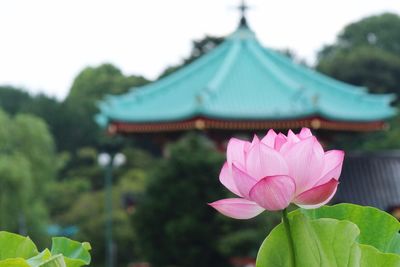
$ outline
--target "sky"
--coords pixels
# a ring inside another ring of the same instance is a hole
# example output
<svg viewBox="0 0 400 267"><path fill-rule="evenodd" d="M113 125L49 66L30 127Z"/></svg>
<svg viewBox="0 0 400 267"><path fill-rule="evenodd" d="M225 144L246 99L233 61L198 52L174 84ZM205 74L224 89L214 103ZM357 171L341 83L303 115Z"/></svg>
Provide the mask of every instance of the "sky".
<svg viewBox="0 0 400 267"><path fill-rule="evenodd" d="M142 75L149 79L154 79L167 67L178 63L191 52L191 40L200 39L206 35L225 36L235 30L239 16L235 7L241 2L237 0L34 0L1 0L0 8L0 85L11 85L23 88L35 94L40 92L62 99L67 95L74 78L85 67L98 65L106 62L114 64L127 75ZM312 64L315 60L316 53L326 44L332 43L345 25L367 16L387 12L400 13L399 0L281 0L277 1L247 0L248 5L252 7L247 16L250 27L254 30L263 45L271 48L292 50L299 57Z"/></svg>

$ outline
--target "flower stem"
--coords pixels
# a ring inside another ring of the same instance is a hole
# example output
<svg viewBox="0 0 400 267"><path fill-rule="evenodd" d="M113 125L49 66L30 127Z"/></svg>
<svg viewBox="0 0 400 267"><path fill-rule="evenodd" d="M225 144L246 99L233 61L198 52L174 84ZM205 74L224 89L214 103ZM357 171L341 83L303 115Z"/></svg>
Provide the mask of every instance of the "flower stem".
<svg viewBox="0 0 400 267"><path fill-rule="evenodd" d="M293 238L291 233L290 222L289 224L287 209L283 209L285 210L282 210L282 216L285 229L289 245L290 255L290 260L291 264L290 266L294 267L296 266L295 255Z"/></svg>

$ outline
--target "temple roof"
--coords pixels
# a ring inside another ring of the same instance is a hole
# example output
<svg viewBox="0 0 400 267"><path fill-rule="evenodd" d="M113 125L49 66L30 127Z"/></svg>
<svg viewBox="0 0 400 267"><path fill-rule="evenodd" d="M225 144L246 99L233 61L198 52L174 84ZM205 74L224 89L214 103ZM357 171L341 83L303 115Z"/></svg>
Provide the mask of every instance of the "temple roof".
<svg viewBox="0 0 400 267"><path fill-rule="evenodd" d="M323 121L345 123L372 123L381 122L395 115L395 109L389 105L394 99L394 95L372 95L367 92L367 88L350 85L329 77L295 62L278 52L262 46L253 32L246 23L241 22L238 28L219 46L190 64L162 79L138 88L134 88L128 93L117 96L109 96L99 104L101 112L97 119L104 125L115 123L135 125L157 124L168 125L198 118L220 122L257 121L270 122L307 120L311 118L318 118Z"/></svg>

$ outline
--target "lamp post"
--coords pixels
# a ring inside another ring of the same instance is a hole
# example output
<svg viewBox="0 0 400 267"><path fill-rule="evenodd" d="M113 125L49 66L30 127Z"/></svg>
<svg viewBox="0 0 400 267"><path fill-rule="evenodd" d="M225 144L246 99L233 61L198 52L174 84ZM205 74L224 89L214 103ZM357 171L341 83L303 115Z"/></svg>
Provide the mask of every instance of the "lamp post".
<svg viewBox="0 0 400 267"><path fill-rule="evenodd" d="M113 208L112 194L113 174L113 168L118 167L124 164L126 160L125 154L120 153L101 153L98 157L98 161L99 165L105 169L105 227L106 255L105 255L107 267L114 267L115 260L114 257L113 228L112 214Z"/></svg>

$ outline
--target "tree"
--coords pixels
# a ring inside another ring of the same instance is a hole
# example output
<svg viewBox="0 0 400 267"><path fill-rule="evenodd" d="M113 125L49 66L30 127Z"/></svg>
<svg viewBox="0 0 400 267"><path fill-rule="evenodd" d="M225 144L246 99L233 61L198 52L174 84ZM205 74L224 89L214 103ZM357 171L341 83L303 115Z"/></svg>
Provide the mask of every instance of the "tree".
<svg viewBox="0 0 400 267"><path fill-rule="evenodd" d="M166 68L160 75L158 79L165 77L174 72L191 63L202 56L209 52L215 48L225 40L223 37L207 36L205 36L205 37L199 40L194 40L192 43L192 49L190 54L187 58L183 59L182 63Z"/></svg>
<svg viewBox="0 0 400 267"><path fill-rule="evenodd" d="M398 30L400 26L400 15L389 13L383 13L385 14L370 16L346 26L338 36L336 42L323 48L319 54L319 58L321 59L334 56L337 51L343 50L350 50L359 46L368 46L378 48L393 54L400 54L400 33Z"/></svg>
<svg viewBox="0 0 400 267"><path fill-rule="evenodd" d="M320 60L317 67L319 71L326 73L335 78L355 85L364 86L370 89L371 92L376 93L395 93L400 96L400 56L375 47L367 46L354 47L352 50L344 50L336 51L334 56Z"/></svg>
<svg viewBox="0 0 400 267"><path fill-rule="evenodd" d="M111 64L104 64L97 67L88 67L81 71L75 79L68 95L62 106L64 110L63 114L69 114L64 122L66 127L71 130L67 133L64 130L63 140L69 144L69 151L74 151L78 148L84 146L98 146L100 135L101 135L99 126L95 122L94 117L98 110L96 104L104 97L108 94L121 94L127 92L130 88L145 85L148 81L141 76L124 76L120 70Z"/></svg>
<svg viewBox="0 0 400 267"><path fill-rule="evenodd" d="M400 89L398 85L400 82L400 34L399 30L400 24L400 18L397 14L386 13L381 15L371 16L346 26L334 44L324 47L319 54L318 58L317 69L340 80L357 85L368 86L372 92L386 93L393 92L400 95Z"/></svg>
<svg viewBox="0 0 400 267"><path fill-rule="evenodd" d="M47 214L45 200L46 195L51 193L48 186L54 181L57 167L57 159L55 152L53 140L44 121L32 115L19 114L12 118L8 116L5 112L0 111L0 123L5 127L1 127L0 136L0 207L1 211L0 222L2 229L31 235L34 238L43 242L45 238L46 223L48 219Z"/></svg>
<svg viewBox="0 0 400 267"><path fill-rule="evenodd" d="M122 72L116 67L110 64L104 64L97 67L88 67L81 71L74 80L71 88L66 100L68 102L72 102L75 106L88 107L86 106L94 107L97 101L101 100L105 95L110 94L118 95L119 94L126 93L130 88L143 85L149 82L144 77L140 76L124 76Z"/></svg>
<svg viewBox="0 0 400 267"><path fill-rule="evenodd" d="M22 108L31 100L31 96L26 92L11 86L0 86L0 107L6 112L12 115L13 115L21 111Z"/></svg>
<svg viewBox="0 0 400 267"><path fill-rule="evenodd" d="M74 235L74 239L86 240L95 245L92 252L94 266L101 266L104 261L105 249L105 214L104 205L105 201L104 188L104 169L96 162L99 151L92 147L83 147L78 150L71 166L66 166L64 171L60 173L60 181L51 185L51 192L45 200L49 204L49 212L53 223L63 227L75 226L80 230ZM130 217L142 195L147 183L147 170L152 167L152 156L146 152L132 147L127 144L121 151L127 158L125 164L113 170L113 224L114 242L116 246L116 258L118 266L127 266L132 259L137 259L139 242L137 242L135 233L131 223ZM67 158L66 162L72 160Z"/></svg>
<svg viewBox="0 0 400 267"><path fill-rule="evenodd" d="M169 158L162 160L154 166L154 172L150 180L146 194L133 219L144 256L156 267L161 266L190 266L194 267L213 266L229 266L222 256L218 248L218 242L223 232L224 223L220 216L205 203L224 197L223 189L218 183L218 172L223 159L205 140L190 136L180 141L169 148Z"/></svg>

